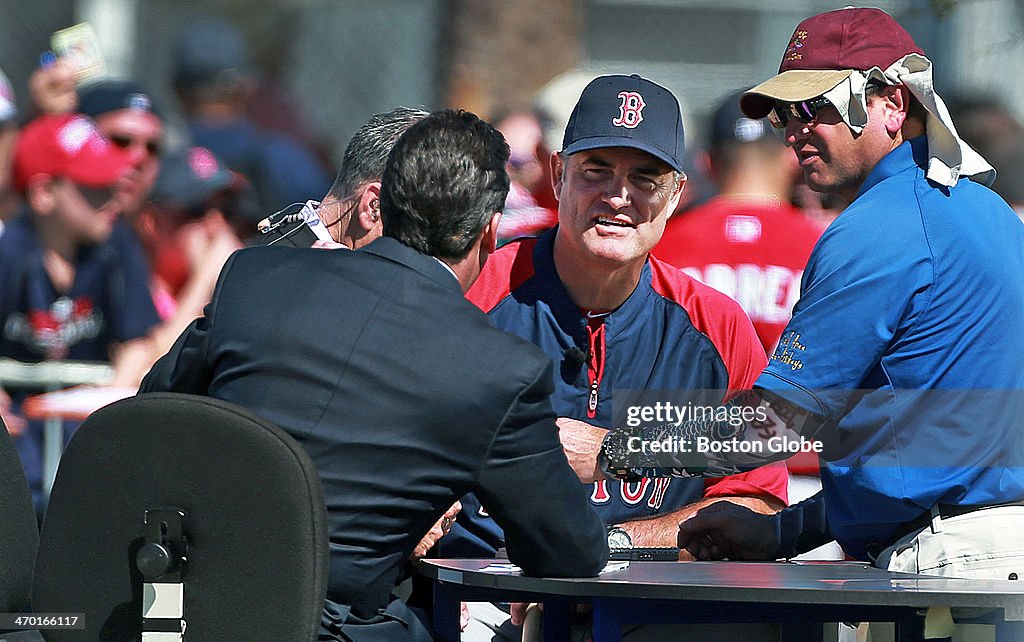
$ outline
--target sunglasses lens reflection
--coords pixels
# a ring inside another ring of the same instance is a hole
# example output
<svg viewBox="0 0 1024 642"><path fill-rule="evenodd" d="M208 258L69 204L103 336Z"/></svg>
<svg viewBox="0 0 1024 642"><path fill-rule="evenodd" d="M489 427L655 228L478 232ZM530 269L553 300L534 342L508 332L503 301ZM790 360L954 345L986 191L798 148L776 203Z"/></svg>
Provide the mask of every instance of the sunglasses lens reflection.
<svg viewBox="0 0 1024 642"><path fill-rule="evenodd" d="M130 149L136 146L140 146L144 148L149 155L154 157L159 156L161 150L159 141L154 140L138 139L129 137L113 135L109 137L111 142L118 147L122 149Z"/></svg>
<svg viewBox="0 0 1024 642"><path fill-rule="evenodd" d="M777 101L768 116L772 125L778 128L786 127L790 118L794 118L800 122L807 124L814 122L818 115L818 110L829 103L823 96L817 98L795 102L787 102Z"/></svg>

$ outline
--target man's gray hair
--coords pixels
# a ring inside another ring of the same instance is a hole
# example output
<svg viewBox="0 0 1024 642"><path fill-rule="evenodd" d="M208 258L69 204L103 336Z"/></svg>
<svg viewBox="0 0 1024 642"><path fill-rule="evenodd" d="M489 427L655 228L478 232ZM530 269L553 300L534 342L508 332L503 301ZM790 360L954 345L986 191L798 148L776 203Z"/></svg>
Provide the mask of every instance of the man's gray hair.
<svg viewBox="0 0 1024 642"><path fill-rule="evenodd" d="M354 193L362 184L381 180L388 155L396 142L408 128L429 115L428 111L404 107L398 107L383 113L375 114L354 133L345 150L341 168L329 192L336 198L342 199Z"/></svg>

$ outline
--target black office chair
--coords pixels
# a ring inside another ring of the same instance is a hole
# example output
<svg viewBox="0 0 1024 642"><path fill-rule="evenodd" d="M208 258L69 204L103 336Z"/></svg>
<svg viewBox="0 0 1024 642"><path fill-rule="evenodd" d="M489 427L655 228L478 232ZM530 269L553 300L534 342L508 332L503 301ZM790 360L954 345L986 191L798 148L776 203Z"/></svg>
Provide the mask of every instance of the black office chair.
<svg viewBox="0 0 1024 642"><path fill-rule="evenodd" d="M39 542L38 527L29 489L21 463L5 425L0 419L0 613L20 613L28 604L33 566Z"/></svg>
<svg viewBox="0 0 1024 642"><path fill-rule="evenodd" d="M44 520L32 591L34 613L83 614L86 629L44 630L46 641L103 640L173 640L222 642L236 640L277 642L316 640L326 589L328 552L325 505L318 474L300 446L285 432L235 405L204 397L161 393L136 396L100 409L83 423L62 456Z"/></svg>

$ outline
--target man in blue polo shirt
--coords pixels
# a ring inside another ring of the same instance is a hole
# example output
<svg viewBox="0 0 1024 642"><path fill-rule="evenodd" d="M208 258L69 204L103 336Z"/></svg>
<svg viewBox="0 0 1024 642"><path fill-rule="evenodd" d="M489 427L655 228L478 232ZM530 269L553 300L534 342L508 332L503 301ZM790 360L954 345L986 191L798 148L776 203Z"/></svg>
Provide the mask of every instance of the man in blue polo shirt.
<svg viewBox="0 0 1024 642"><path fill-rule="evenodd" d="M834 536L849 554L892 570L952 576L1006 579L1024 575L1024 432L1021 425L1024 375L1019 356L1024 350L1024 227L1006 204L980 183L992 179L992 168L958 138L943 104L931 88L931 64L904 29L882 10L850 8L817 15L799 24L784 56L779 75L752 89L741 100L748 117L768 116L782 127L812 189L845 197L851 204L822 236L809 261L792 319L755 389L780 416L748 426L738 439L768 444L761 459L782 456L771 449L770 437L817 434L823 447L822 495L773 516L758 516L737 507L716 503L680 526L679 542L700 558L786 558ZM709 467L730 470L728 464L755 464L756 456L719 454ZM606 438L603 451L616 464L615 438ZM578 472L584 469L582 453L569 453ZM688 473L651 467L642 474ZM652 466L675 466L662 460Z"/></svg>

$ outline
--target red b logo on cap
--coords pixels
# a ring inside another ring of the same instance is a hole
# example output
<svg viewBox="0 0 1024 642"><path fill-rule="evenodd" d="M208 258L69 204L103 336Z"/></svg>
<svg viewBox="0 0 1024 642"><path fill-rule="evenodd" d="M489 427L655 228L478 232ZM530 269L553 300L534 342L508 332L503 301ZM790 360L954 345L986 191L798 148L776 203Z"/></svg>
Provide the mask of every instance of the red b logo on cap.
<svg viewBox="0 0 1024 642"><path fill-rule="evenodd" d="M632 129L638 126L643 119L642 110L646 105L641 95L636 92L624 91L617 94L623 103L619 106L620 116L612 121L613 125Z"/></svg>

